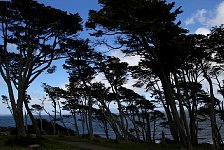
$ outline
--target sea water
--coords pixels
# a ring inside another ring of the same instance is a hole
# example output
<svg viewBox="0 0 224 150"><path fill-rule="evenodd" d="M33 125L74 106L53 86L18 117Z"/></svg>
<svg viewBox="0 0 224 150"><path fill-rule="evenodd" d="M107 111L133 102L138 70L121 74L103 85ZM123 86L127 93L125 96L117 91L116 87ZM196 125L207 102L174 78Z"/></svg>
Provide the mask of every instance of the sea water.
<svg viewBox="0 0 224 150"><path fill-rule="evenodd" d="M199 126L198 135L198 142L201 143L212 143L212 137L210 121L208 120L202 122L198 122L198 128ZM160 141L160 140L162 137L162 131L165 133L165 137L169 139L172 139L169 128L159 126L159 120L156 124L155 137L156 141ZM10 115L0 115L0 126L3 127L15 127L15 123L13 117ZM93 128L94 134L96 134L102 137L106 137L103 127L104 126L97 121L94 121L93 124ZM63 120L67 128L73 129L74 130L75 128L73 119L71 117L67 117L63 119ZM223 139L224 137L224 131L223 126L224 122L222 121L217 117L217 120L218 128L220 128L220 132ZM115 135L111 128L109 130L109 135L111 139L115 139ZM76 122L78 123L80 134L82 134L83 132L81 121ZM50 121L50 117L47 115L41 115L42 119L46 119L46 120ZM27 123L31 125L31 121L28 117ZM151 123L151 127L152 133L153 135L153 123ZM84 134L87 134L87 131L85 127L84 129ZM57 121L58 124L62 125L61 121ZM78 120L80 119L78 116ZM38 118L38 116L35 117Z"/></svg>

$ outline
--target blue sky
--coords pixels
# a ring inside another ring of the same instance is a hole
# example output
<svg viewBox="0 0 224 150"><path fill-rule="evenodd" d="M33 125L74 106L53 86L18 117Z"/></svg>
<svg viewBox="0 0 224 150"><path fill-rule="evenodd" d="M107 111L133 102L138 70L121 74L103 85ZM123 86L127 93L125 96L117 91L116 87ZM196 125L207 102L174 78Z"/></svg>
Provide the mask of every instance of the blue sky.
<svg viewBox="0 0 224 150"><path fill-rule="evenodd" d="M180 19L182 23L182 27L186 27L192 33L207 33L210 28L217 25L224 23L224 2L221 0L176 0L176 6L182 6L182 10L184 11L178 18Z"/></svg>
<svg viewBox="0 0 224 150"><path fill-rule="evenodd" d="M220 0L175 0L175 6L177 7L182 6L183 13L178 16L178 20L182 21L181 26L188 29L189 29L190 33L196 33L205 34L209 33L209 29L213 26L219 25L224 23L224 1ZM28 91L32 98L34 103L39 103L38 99L44 97L43 89L41 88L42 82L44 82L52 86L56 86L63 87L68 81L67 75L65 71L62 67L63 62L65 61L61 60L54 63L58 66L56 73L49 75L44 73L38 78L33 82ZM84 23L87 20L88 16L88 10L92 9L96 10L100 9L100 7L97 0L36 0L40 3L44 3L46 5L54 7L62 10L67 11L70 13L79 13L82 18ZM116 51L111 53L111 55L119 57L122 61L126 61L133 65L138 63L139 57L135 57L129 58L125 57L120 51ZM5 84L0 77L0 95L4 94L5 95L7 94ZM5 114L9 113L4 104L0 103L0 114ZM84 38L88 37L88 33L84 30L84 32L80 35ZM128 88L132 88L131 85L134 81L132 81L126 85ZM97 79L100 80L104 77L98 75ZM138 92L143 93L143 91L138 88ZM170 0L168 0L168 2L173 2Z"/></svg>

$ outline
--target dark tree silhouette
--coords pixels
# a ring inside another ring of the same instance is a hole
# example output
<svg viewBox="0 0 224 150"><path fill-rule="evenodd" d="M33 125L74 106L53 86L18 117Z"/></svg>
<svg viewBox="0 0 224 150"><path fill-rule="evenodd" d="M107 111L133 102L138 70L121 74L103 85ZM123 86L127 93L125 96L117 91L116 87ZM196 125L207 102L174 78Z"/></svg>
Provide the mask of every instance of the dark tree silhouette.
<svg viewBox="0 0 224 150"><path fill-rule="evenodd" d="M115 134L117 142L118 141L122 139L122 134L123 134L120 128L119 122L117 118L118 118L110 109L109 105L114 99L114 95L115 94L111 93L111 88L109 87L105 87L105 84L104 84L100 82L98 83L93 83L92 90L92 95L95 100L96 98L97 103L96 103L99 107L102 114L105 119L104 126L106 132L108 123L110 127L111 127Z"/></svg>
<svg viewBox="0 0 224 150"><path fill-rule="evenodd" d="M173 119L176 131L176 142L180 143L185 146L191 147L191 143L189 137L188 137L186 128L182 126L181 118L178 113L173 93L171 82L171 74L176 67L179 53L178 43L181 38L181 35L187 32L187 31L179 27L180 22L176 22L176 16L182 12L179 8L173 9L175 3L167 3L164 1L149 1L143 0L137 1L133 0L129 1L107 0L100 0L99 2L102 7L99 11L95 11L91 10L89 13L89 21L85 24L88 27L97 31L91 34L100 37L108 35L112 35L116 38L116 42L127 47L124 52L141 55L142 59L142 69L147 70L152 70L160 78L164 93L165 99L171 114L172 119Z"/></svg>
<svg viewBox="0 0 224 150"><path fill-rule="evenodd" d="M82 40L76 41L68 38L67 42L62 45L64 48L68 50L67 55L68 55L68 59L66 61L64 65L64 67L67 71L69 74L70 81L74 81L78 82L83 85L83 89L85 92L84 97L88 103L88 129L89 139L93 141L93 136L92 115L92 107L93 103L91 89L92 84L91 81L96 73L96 69L95 71L94 66L96 59L99 54L92 49L89 45L88 40Z"/></svg>
<svg viewBox="0 0 224 150"><path fill-rule="evenodd" d="M13 114L16 124L17 132L19 136L26 136L26 134L23 122L23 105L25 98L25 92L33 81L45 70L50 69L49 72L53 72L56 67L50 67L53 60L59 59L63 55L63 50L57 45L66 39L66 37L74 37L78 31L82 30L81 24L81 19L78 14L69 14L63 11L49 7L47 7L32 0L24 0L22 1L16 0L10 1L0 1L0 19L2 36L0 48L0 73L7 85L7 88L9 92L9 98L11 103ZM16 49L11 49L9 45L13 45ZM15 92L12 88L15 87Z"/></svg>
<svg viewBox="0 0 224 150"><path fill-rule="evenodd" d="M121 88L126 82L127 81L128 65L126 62L120 62L120 59L118 58L108 56L105 60L102 61L97 64L98 67L99 65L99 71L102 72L109 83L111 89L114 96L113 95L114 100L117 104L119 113L120 120L120 130L121 128L123 135L124 133L124 139L126 140L132 137L128 137L128 133L129 134L126 128L125 127L125 120L122 107L122 103L119 92L119 88Z"/></svg>

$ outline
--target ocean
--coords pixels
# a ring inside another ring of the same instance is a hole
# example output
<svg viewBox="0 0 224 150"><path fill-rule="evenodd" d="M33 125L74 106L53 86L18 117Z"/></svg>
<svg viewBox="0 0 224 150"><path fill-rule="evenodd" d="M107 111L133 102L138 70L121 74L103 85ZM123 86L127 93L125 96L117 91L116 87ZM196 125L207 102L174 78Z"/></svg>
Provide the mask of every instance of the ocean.
<svg viewBox="0 0 224 150"><path fill-rule="evenodd" d="M198 142L201 143L212 143L211 125L210 124L209 120L202 122L198 122L199 127L198 134ZM167 128L159 126L159 121L156 126L155 134L155 138L157 142L159 142L162 136L162 130L165 134L165 137L169 139L172 139L169 129L170 128ZM15 127L15 123L13 117L10 115L0 115L0 126L3 127ZM102 125L98 123L100 122L94 121L93 124L93 128L94 134L96 134L102 137L106 137ZM73 123L73 119L70 117L66 117L65 119L64 117L64 122L67 128L73 129L74 130L75 128ZM224 137L224 130L222 126L224 123L224 122L223 122L217 118L217 123L219 128L220 126L220 132L223 139ZM111 139L115 139L115 135L112 130L113 129L109 129L109 135ZM81 125L81 121L78 121L78 124L81 135L83 132ZM50 119L48 115L42 115L42 119L50 120ZM31 124L31 120L28 118L27 122L29 123L27 124ZM84 134L87 134L87 131L84 127ZM62 124L59 120L57 123L61 125L63 125ZM153 134L153 126L151 126L152 132Z"/></svg>

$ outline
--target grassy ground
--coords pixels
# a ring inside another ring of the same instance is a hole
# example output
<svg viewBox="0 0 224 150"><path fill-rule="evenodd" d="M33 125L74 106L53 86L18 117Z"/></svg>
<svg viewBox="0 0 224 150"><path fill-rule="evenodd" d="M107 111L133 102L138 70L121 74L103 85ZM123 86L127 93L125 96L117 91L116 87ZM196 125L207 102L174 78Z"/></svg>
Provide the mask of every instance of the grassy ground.
<svg viewBox="0 0 224 150"><path fill-rule="evenodd" d="M137 143L129 142L117 143L113 141L105 141L105 139L95 138L93 142L88 142L88 138L74 137L69 137L49 136L44 136L40 143L42 145L42 149L45 150L102 150L133 150L147 150L151 149L156 150L186 150L183 147L175 145L171 145L165 144L166 145L158 144L153 144ZM15 138L11 136L0 136L0 150L27 150L27 145L30 141L32 138L23 139L22 141L15 142ZM197 147L192 150L212 150L212 147L208 145L201 145ZM33 141L33 144L37 143L40 141ZM18 146L18 144L24 145L22 146Z"/></svg>
<svg viewBox="0 0 224 150"><path fill-rule="evenodd" d="M25 140L29 140L27 139L25 139L19 143L14 141L15 139L15 137L11 136L0 136L0 150L27 150L28 148L27 144L28 145L31 145ZM42 150L87 150L82 148L77 147L74 145L68 145L58 142L53 138L49 137L44 137L41 143ZM35 142L32 144L36 144L36 142ZM23 146L20 146L21 145Z"/></svg>
<svg viewBox="0 0 224 150"><path fill-rule="evenodd" d="M111 148L115 150L150 150L148 149L157 150L187 150L187 149L180 146L169 144L153 144L139 143L129 142L117 143L113 141L105 141L105 139L99 138L95 138L94 141L90 142L90 143L104 147ZM63 141L78 142L89 143L87 138L73 137L64 137L52 136L48 138L50 138L55 141ZM216 150L210 145L198 145L192 150Z"/></svg>

